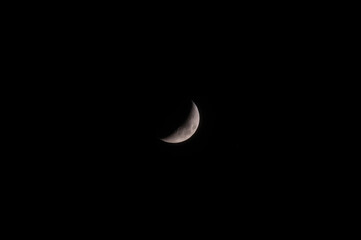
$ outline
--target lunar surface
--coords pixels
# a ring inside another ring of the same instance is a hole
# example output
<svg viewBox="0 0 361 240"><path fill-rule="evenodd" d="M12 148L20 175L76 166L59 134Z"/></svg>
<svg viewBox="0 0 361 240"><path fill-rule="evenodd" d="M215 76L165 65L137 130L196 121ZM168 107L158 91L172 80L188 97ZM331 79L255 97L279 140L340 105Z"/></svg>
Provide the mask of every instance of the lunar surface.
<svg viewBox="0 0 361 240"><path fill-rule="evenodd" d="M192 100L192 107L188 117L185 122L172 133L168 136L164 138L160 139L163 141L169 143L178 143L183 142L187 140L193 136L197 129L199 125L200 117L198 109L194 102Z"/></svg>

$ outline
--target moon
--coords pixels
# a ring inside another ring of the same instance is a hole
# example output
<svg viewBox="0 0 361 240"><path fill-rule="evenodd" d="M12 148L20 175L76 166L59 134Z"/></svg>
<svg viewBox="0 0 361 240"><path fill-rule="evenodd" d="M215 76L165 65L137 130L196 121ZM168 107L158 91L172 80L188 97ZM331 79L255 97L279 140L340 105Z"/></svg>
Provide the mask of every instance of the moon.
<svg viewBox="0 0 361 240"><path fill-rule="evenodd" d="M184 123L180 126L172 133L166 137L165 138L161 138L162 141L169 143L178 143L183 142L187 140L192 137L198 128L200 120L200 117L198 109L195 103L192 100L192 105L191 110L187 118Z"/></svg>

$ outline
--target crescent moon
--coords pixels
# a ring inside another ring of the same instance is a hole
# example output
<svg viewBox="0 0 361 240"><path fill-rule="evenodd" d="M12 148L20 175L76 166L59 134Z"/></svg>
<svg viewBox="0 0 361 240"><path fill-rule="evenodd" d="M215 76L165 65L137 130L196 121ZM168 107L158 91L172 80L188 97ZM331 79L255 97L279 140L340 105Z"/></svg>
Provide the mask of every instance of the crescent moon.
<svg viewBox="0 0 361 240"><path fill-rule="evenodd" d="M187 140L192 137L198 128L200 120L200 117L198 109L195 103L192 100L192 107L188 117L185 122L172 133L168 136L164 138L161 138L162 141L169 143L178 143L183 142Z"/></svg>

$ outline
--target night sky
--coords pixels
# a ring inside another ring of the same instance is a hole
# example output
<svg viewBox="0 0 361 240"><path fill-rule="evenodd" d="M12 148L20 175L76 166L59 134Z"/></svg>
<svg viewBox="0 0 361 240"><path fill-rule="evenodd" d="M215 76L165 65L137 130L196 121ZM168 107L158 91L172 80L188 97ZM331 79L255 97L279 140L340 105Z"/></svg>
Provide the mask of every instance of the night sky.
<svg viewBox="0 0 361 240"><path fill-rule="evenodd" d="M275 211L276 207L303 201L301 191L318 191L318 187L313 184L326 164L321 151L326 145L321 139L331 133L325 127L324 119L319 117L325 109L325 100L319 97L325 85L316 81L321 73L314 69L321 67L307 39L297 31L297 22L291 23L280 18L271 23L267 17L262 18L249 14L236 21L230 20L222 25L216 18L212 23L204 20L184 26L182 20L160 26L158 22L168 22L161 18L155 23L133 20L121 27L125 20L103 19L107 24L97 24L99 19L77 26L73 20L61 35L54 22L45 34L49 39L40 44L44 49L44 54L36 53L39 59L37 66L42 68L36 78L46 79L36 87L41 94L33 94L36 102L27 102L30 113L25 115L32 132L27 135L32 145L26 153L37 157L35 161L26 163L48 177L42 177L41 182L46 179L49 191L62 192L61 196L83 199L79 205L84 206L90 199L111 205L110 212L122 201L139 209L154 211L157 207L175 209L180 212L195 208L205 215L213 213L208 209L217 206L219 211L232 205L227 211L232 211L239 205L252 216L254 211ZM189 140L178 144L163 143L159 138L164 130L164 124L176 125L185 116L186 106L192 101L198 106L201 121L197 131ZM30 67L27 74L31 75L35 68ZM109 16L117 19L119 13ZM168 118L179 114L180 118ZM175 120L168 123L167 119Z"/></svg>
<svg viewBox="0 0 361 240"><path fill-rule="evenodd" d="M357 195L359 173L349 174L350 170L359 171L358 162L350 148L359 149L357 128L349 124L357 119L359 93L349 94L349 90L360 90L350 84L355 78L349 70L357 64L357 48L351 46L358 28L353 28L354 16L347 11L327 9L338 4L324 3L317 9L316 4L261 2L256 1L223 5L219 2L185 3L130 2L134 7L123 6L127 1L103 4L99 2L48 4L18 4L4 15L3 100L4 138L2 162L4 194L5 222L17 229L11 233L67 234L66 230L77 230L82 235L99 231L102 238L114 228L116 236L124 236L128 230L132 236L141 233L148 236L183 235L203 238L207 233L218 239L230 239L234 236L276 236L308 234L307 229L318 230L323 235L339 228L338 222L354 218L338 217L336 212L356 214L350 203ZM183 122L192 101L197 105L200 115L200 124L194 135L185 142L171 145L159 139ZM351 66L343 69L338 62ZM343 19L342 12L350 15Z"/></svg>

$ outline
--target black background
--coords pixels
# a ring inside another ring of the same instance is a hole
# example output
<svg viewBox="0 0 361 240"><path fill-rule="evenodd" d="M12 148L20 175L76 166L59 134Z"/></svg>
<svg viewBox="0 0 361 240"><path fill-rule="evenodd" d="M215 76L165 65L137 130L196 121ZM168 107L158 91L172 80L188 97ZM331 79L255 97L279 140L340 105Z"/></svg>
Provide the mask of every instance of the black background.
<svg viewBox="0 0 361 240"><path fill-rule="evenodd" d="M49 199L62 203L59 208L69 205L71 209L82 209L88 215L91 205L112 211L133 206L139 211L156 213L157 209L170 209L194 216L195 212L203 216L239 210L257 218L256 211L265 216L276 216L279 209L297 211L307 210L307 203L315 204L314 197L326 188L321 175L331 163L323 157L330 147L325 140L332 132L323 114L331 104L321 93L328 92L323 74L329 67L320 57L329 54L327 42L317 36L324 25L308 24L301 17L290 20L294 10L281 15L257 7L255 11L221 15L210 13L211 18L193 18L181 17L169 22L166 18L134 18L120 14L95 14L75 11L74 17L56 18L53 22L43 18L25 28L26 48L20 50L27 67L17 71L34 80L20 85L25 89L36 89L27 93L28 101L21 102L23 115L18 121L22 143L27 147L19 151L33 160L20 163L25 172L31 169L29 179L38 178L38 183L29 183L34 193L36 188ZM163 117L183 103L194 101L199 108L201 120L199 128L190 140L180 144L167 144L158 139Z"/></svg>

